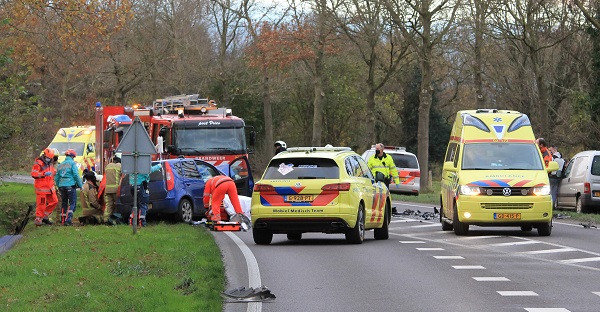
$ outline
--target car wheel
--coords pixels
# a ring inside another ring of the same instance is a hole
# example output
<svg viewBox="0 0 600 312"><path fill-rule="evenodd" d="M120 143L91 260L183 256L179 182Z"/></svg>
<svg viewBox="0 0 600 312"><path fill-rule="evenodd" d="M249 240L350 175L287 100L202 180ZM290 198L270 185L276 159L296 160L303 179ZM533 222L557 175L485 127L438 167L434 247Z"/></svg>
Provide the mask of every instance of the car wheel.
<svg viewBox="0 0 600 312"><path fill-rule="evenodd" d="M442 230L445 231L449 231L453 230L453 225L443 220L445 218L443 206L441 207L440 208L440 222L442 226Z"/></svg>
<svg viewBox="0 0 600 312"><path fill-rule="evenodd" d="M184 198L180 200L177 213L176 214L177 220L186 223L190 223L192 220L193 209L192 204L188 199Z"/></svg>
<svg viewBox="0 0 600 312"><path fill-rule="evenodd" d="M389 227L390 215L391 209L388 209L389 205L386 204L386 209L385 211L383 224L381 228L378 228L374 229L374 239L379 240L387 240L389 237Z"/></svg>
<svg viewBox="0 0 600 312"><path fill-rule="evenodd" d="M552 220L549 221L551 222L541 224L537 226L538 235L541 236L550 236L552 231Z"/></svg>
<svg viewBox="0 0 600 312"><path fill-rule="evenodd" d="M360 244L364 241L365 225L364 208L362 202L358 208L357 217L357 221L354 228L348 229L345 235L347 241L352 244Z"/></svg>
<svg viewBox="0 0 600 312"><path fill-rule="evenodd" d="M581 198L579 195L576 200L576 211L577 213L581 213L585 212L582 202Z"/></svg>
<svg viewBox="0 0 600 312"><path fill-rule="evenodd" d="M532 225L523 225L522 227L521 225L521 230L525 232L527 232L532 231L533 227Z"/></svg>
<svg viewBox="0 0 600 312"><path fill-rule="evenodd" d="M465 235L468 233L469 229L469 225L461 222L459 220L457 212L455 208L453 219L453 227L455 234L460 236Z"/></svg>
<svg viewBox="0 0 600 312"><path fill-rule="evenodd" d="M288 240L301 240L302 236L302 233L288 233L287 236Z"/></svg>
<svg viewBox="0 0 600 312"><path fill-rule="evenodd" d="M259 245L267 245L271 243L273 237L273 233L271 231L263 229L257 229L253 226L253 238L255 243Z"/></svg>

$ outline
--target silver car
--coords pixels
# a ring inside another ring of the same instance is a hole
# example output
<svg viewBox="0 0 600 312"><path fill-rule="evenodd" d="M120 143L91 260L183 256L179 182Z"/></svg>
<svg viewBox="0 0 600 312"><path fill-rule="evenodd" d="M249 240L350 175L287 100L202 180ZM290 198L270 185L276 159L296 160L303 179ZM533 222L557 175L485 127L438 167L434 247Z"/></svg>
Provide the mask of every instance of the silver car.
<svg viewBox="0 0 600 312"><path fill-rule="evenodd" d="M389 187L390 192L404 194L415 195L419 195L420 189L420 167L416 155L406 151L405 147L389 146L384 146L384 152L392 156L393 159L398 171L400 182L399 184L391 183ZM368 159L375 154L375 146L370 147L372 148L363 153L361 157L368 162Z"/></svg>
<svg viewBox="0 0 600 312"><path fill-rule="evenodd" d="M573 209L580 213L600 207L600 151L585 151L577 153L565 167L562 179L559 184L557 199L557 207L562 208Z"/></svg>

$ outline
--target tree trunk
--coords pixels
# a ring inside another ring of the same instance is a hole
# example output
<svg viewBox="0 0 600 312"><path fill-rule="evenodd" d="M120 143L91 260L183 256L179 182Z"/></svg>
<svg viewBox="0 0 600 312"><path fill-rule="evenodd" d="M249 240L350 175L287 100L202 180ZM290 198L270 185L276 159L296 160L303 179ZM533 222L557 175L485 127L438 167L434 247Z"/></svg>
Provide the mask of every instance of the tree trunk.
<svg viewBox="0 0 600 312"><path fill-rule="evenodd" d="M429 168L428 164L429 154L429 123L430 111L432 103L432 70L431 66L432 48L429 42L423 41L423 54L420 62L422 74L421 89L419 97L420 102L418 111L419 115L418 126L418 133L417 137L418 141L418 156L421 172L421 178L420 182L422 189L428 190L429 186Z"/></svg>
<svg viewBox="0 0 600 312"><path fill-rule="evenodd" d="M266 152L269 148L273 146L274 142L273 138L274 134L273 127L272 111L272 107L269 89L269 77L265 69L263 73L262 86L263 110L265 133L264 144L264 148Z"/></svg>

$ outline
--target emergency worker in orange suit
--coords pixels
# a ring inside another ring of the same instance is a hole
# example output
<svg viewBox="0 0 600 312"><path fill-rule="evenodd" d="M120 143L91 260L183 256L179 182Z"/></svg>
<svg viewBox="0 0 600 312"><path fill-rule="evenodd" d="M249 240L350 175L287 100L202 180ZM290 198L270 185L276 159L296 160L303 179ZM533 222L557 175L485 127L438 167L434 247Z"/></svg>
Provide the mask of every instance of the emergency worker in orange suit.
<svg viewBox="0 0 600 312"><path fill-rule="evenodd" d="M203 198L204 206L207 210L212 210L211 220L215 222L217 221L221 221L221 208L220 208L226 194L228 195L235 210L236 214L243 214L243 213L239 199L236 186L234 182L230 177L224 176L216 176L207 180L205 186Z"/></svg>
<svg viewBox="0 0 600 312"><path fill-rule="evenodd" d="M34 187L36 195L36 212L34 222L36 226L40 226L44 224L52 225L49 219L49 215L53 212L58 203L54 179L54 175L56 174L56 170L53 165L54 151L47 147L36 160L32 168L31 175L34 179Z"/></svg>
<svg viewBox="0 0 600 312"><path fill-rule="evenodd" d="M539 138L535 140L542 154L544 162L546 169L548 166L550 161L553 161L553 159L552 155L547 148L547 144L544 138Z"/></svg>

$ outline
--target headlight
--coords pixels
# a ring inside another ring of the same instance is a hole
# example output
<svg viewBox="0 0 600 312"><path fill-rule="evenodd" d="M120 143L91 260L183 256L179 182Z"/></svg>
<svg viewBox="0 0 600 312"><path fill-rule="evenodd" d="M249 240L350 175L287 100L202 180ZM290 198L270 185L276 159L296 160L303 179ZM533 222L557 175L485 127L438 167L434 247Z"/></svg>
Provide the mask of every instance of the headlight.
<svg viewBox="0 0 600 312"><path fill-rule="evenodd" d="M480 188L475 186L461 185L460 184L459 193L462 195L479 195L480 193Z"/></svg>
<svg viewBox="0 0 600 312"><path fill-rule="evenodd" d="M550 193L550 186L548 185L542 185L544 186L540 186L534 187L533 192L534 194L538 196L549 195Z"/></svg>

